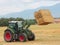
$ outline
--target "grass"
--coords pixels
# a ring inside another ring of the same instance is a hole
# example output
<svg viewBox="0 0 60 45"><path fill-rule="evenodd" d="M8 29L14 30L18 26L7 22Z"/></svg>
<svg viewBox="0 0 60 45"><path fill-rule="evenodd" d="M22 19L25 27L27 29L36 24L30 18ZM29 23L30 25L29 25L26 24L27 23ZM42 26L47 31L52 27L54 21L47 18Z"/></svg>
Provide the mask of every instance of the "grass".
<svg viewBox="0 0 60 45"><path fill-rule="evenodd" d="M49 44L54 45L52 44L56 45L55 44L60 44L60 23L56 24L55 22L55 24L43 25L31 25L29 29L32 30L32 31L35 35L36 36L36 40L34 41L21 42L9 42L9 43L4 41L3 34L4 36L4 30L8 27L0 27L0 45L18 45L16 44L21 45L26 45L24 44L29 45L41 45L39 44L44 45L44 44L51 45ZM55 42L56 42L57 43L55 43Z"/></svg>

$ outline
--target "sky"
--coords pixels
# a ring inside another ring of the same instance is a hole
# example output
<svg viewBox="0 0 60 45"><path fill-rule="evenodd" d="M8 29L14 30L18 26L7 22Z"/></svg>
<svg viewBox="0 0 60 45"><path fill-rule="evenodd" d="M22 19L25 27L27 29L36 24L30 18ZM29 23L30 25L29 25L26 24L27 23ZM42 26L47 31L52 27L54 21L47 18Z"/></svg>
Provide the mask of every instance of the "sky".
<svg viewBox="0 0 60 45"><path fill-rule="evenodd" d="M47 7L52 6L53 6L59 3L60 3L60 0L0 0L0 15L4 15L15 12L21 12L25 10L31 9L35 9L39 7L44 7L49 6Z"/></svg>

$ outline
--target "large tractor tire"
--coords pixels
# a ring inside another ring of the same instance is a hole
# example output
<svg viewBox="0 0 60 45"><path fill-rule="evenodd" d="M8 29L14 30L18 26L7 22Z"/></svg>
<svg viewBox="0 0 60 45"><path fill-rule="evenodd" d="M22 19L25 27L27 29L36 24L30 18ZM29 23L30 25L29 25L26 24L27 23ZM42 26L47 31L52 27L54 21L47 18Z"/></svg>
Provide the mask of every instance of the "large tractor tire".
<svg viewBox="0 0 60 45"><path fill-rule="evenodd" d="M10 42L13 41L13 34L10 30L6 30L4 33L4 39L6 42Z"/></svg>
<svg viewBox="0 0 60 45"><path fill-rule="evenodd" d="M35 40L35 35L32 33L28 38L29 41L31 41Z"/></svg>
<svg viewBox="0 0 60 45"><path fill-rule="evenodd" d="M19 36L19 41L22 42L26 42L27 41L27 37L25 33L20 33Z"/></svg>

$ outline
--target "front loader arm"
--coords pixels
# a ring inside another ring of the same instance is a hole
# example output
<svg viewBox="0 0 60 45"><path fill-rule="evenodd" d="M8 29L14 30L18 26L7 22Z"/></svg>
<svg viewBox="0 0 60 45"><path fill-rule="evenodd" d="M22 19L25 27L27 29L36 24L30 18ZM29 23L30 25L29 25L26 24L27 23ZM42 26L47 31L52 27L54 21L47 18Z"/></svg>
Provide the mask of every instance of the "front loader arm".
<svg viewBox="0 0 60 45"><path fill-rule="evenodd" d="M23 24L23 28L28 29L30 26L31 25L29 21L24 21Z"/></svg>

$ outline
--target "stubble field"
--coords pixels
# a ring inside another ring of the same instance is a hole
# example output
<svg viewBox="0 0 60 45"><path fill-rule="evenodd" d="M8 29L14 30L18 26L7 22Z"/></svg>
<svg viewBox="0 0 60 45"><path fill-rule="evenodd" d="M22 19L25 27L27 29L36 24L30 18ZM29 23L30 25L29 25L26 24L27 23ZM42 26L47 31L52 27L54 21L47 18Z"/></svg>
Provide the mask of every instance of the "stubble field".
<svg viewBox="0 0 60 45"><path fill-rule="evenodd" d="M35 35L36 39L33 41L21 42L5 42L3 37L4 33L4 30L8 27L0 27L0 45L60 45L60 23L56 23L58 24L55 23L54 24L44 25L39 25L41 26L37 25L31 25L29 29L32 30L32 31Z"/></svg>

